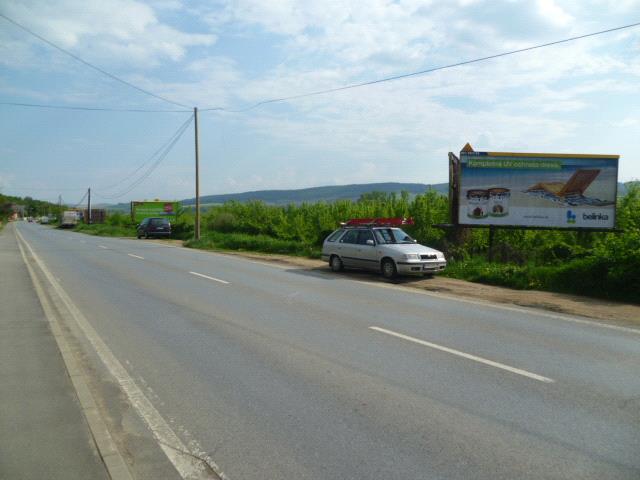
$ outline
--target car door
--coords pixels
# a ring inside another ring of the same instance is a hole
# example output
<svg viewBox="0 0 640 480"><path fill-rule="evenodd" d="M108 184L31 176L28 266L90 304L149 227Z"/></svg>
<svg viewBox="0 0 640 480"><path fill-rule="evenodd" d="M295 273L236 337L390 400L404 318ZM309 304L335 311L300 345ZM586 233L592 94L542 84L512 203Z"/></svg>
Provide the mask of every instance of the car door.
<svg viewBox="0 0 640 480"><path fill-rule="evenodd" d="M348 230L341 238L336 247L344 265L348 267L359 267L357 256L357 243L359 230L354 229L352 230Z"/></svg>
<svg viewBox="0 0 640 480"><path fill-rule="evenodd" d="M142 236L145 234L145 230L149 220L148 218L144 219L143 219L139 226L137 228L137 234L138 236Z"/></svg>
<svg viewBox="0 0 640 480"><path fill-rule="evenodd" d="M379 270L379 263L377 251L373 234L371 230L367 229L363 229L358 232L358 236L356 248L356 255L358 266L361 268L372 270Z"/></svg>

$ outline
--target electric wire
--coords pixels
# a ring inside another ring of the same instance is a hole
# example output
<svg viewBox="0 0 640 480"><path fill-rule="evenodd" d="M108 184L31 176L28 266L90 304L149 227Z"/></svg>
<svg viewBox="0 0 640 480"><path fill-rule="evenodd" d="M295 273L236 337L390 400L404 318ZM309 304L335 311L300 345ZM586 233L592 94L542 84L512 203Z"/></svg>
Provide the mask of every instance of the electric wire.
<svg viewBox="0 0 640 480"><path fill-rule="evenodd" d="M80 106L72 106L52 105L28 103L12 102L0 102L0 105L22 107L41 108L46 109L69 110L92 111L119 112L148 113L185 113L193 110L183 110L149 109L125 108L92 107Z"/></svg>
<svg viewBox="0 0 640 480"><path fill-rule="evenodd" d="M187 106L151 92L121 78L87 61L67 50L59 46L16 21L4 14L0 12L0 17L17 27L33 36L57 50L67 55L86 66L116 81L140 92L168 103L185 108L190 108Z"/></svg>
<svg viewBox="0 0 640 480"><path fill-rule="evenodd" d="M72 209L77 208L82 204L87 197L88 195L88 191L86 191L82 198L81 198L79 202L78 202L72 207L71 207Z"/></svg>
<svg viewBox="0 0 640 480"><path fill-rule="evenodd" d="M321 95L368 86L381 83L399 80L412 77L419 76L439 71L512 55L574 41L640 26L640 22L634 23L599 31L545 43L491 55L473 59L435 67L414 72L387 77L333 88L289 96L264 100L250 105L244 108L234 110L221 107L213 107L198 109L202 112L211 111L221 111L231 113L242 113L264 105L294 100L308 97Z"/></svg>
<svg viewBox="0 0 640 480"><path fill-rule="evenodd" d="M144 172L140 177L136 179L124 189L115 194L105 194L101 192L95 193L97 197L110 200L119 198L129 193L147 179L164 160L187 129L194 117L192 115L178 130L173 136L169 143L164 148L157 158Z"/></svg>
<svg viewBox="0 0 640 480"><path fill-rule="evenodd" d="M173 140L180 130L184 128L192 121L193 115L191 115L173 134L171 137L156 150L142 163L134 170L132 172L116 182L107 186L99 187L98 186L97 190L103 192L110 190L120 185L132 177L146 165L150 162L165 149L168 144Z"/></svg>

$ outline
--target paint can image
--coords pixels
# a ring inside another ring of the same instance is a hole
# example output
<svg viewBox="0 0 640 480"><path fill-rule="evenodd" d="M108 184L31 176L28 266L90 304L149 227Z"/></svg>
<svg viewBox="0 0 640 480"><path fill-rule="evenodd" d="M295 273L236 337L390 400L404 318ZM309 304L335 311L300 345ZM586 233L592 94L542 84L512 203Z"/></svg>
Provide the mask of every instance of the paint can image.
<svg viewBox="0 0 640 480"><path fill-rule="evenodd" d="M489 215L496 217L503 217L508 215L509 211L509 201L511 194L509 189L505 188L498 187L488 189L489 195Z"/></svg>
<svg viewBox="0 0 640 480"><path fill-rule="evenodd" d="M479 219L486 218L488 214L489 190L473 189L466 192L467 202L467 216L470 218Z"/></svg>

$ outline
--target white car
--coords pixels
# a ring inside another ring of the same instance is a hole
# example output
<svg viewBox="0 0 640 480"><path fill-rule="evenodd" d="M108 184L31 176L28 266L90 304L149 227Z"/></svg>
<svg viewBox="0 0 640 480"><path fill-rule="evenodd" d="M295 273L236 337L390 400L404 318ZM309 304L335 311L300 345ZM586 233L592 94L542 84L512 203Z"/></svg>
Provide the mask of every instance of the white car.
<svg viewBox="0 0 640 480"><path fill-rule="evenodd" d="M369 225L347 225L337 230L327 237L323 243L322 258L329 263L332 270L337 272L347 268L367 269L381 272L385 278L393 278L398 274L421 275L432 275L445 269L446 261L444 254L437 250L419 244L400 228L373 223Z"/></svg>

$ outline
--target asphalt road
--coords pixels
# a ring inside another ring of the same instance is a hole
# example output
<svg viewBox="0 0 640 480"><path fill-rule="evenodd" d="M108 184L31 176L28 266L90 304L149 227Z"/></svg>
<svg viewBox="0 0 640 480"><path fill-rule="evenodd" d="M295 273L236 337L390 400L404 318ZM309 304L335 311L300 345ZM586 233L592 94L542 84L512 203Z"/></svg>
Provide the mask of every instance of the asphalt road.
<svg viewBox="0 0 640 480"><path fill-rule="evenodd" d="M545 312L458 301L377 283L370 284L335 274L263 264L245 259L165 246L153 242L95 237L28 224L16 226L129 373L154 391L155 409L177 429L185 443L195 439L231 479L634 479L640 478L640 334L574 322Z"/></svg>

